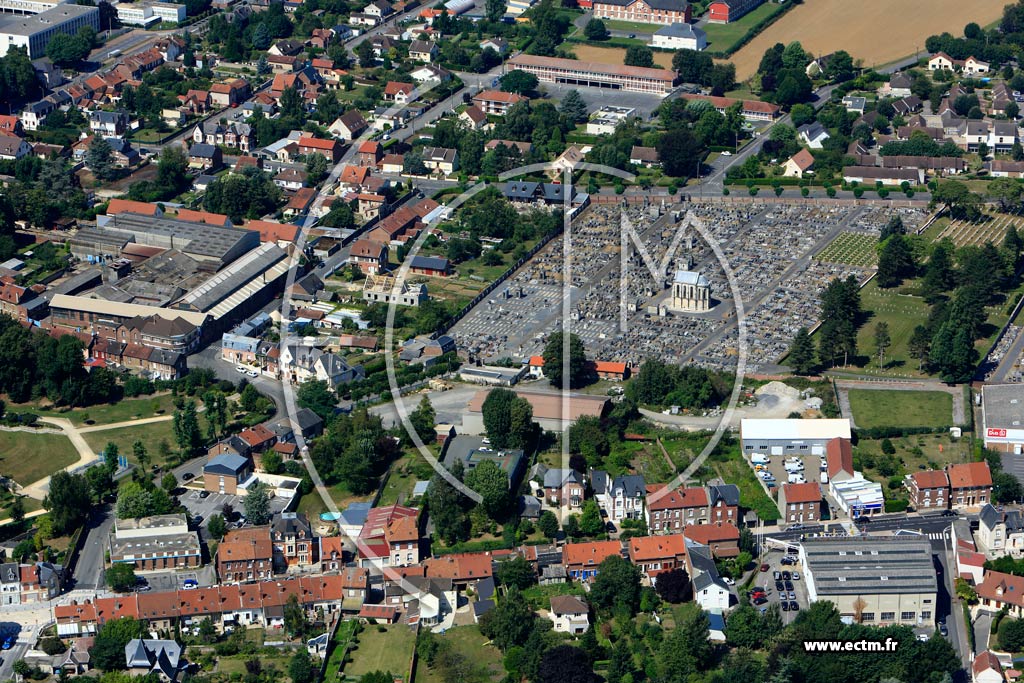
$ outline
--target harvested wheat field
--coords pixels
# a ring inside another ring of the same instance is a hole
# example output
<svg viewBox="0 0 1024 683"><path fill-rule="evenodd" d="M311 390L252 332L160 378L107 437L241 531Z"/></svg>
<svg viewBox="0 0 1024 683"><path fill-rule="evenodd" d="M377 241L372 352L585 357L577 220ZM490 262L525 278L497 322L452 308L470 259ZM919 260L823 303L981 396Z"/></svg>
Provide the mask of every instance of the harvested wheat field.
<svg viewBox="0 0 1024 683"><path fill-rule="evenodd" d="M947 31L961 36L963 26L972 21L984 26L999 18L1006 0L877 0L854 2L847 0L805 0L803 4L794 8L731 57L736 67L738 80L743 80L753 76L766 49L778 42L785 44L797 40L814 55L823 55L843 48L866 66L881 66L924 50L924 41L929 36Z"/></svg>

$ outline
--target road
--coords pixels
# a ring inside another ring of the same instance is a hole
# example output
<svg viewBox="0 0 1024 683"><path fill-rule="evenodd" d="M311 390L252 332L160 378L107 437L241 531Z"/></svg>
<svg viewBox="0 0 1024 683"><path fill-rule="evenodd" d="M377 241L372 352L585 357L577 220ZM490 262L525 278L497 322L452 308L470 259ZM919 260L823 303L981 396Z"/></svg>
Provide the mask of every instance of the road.
<svg viewBox="0 0 1024 683"><path fill-rule="evenodd" d="M110 505L103 505L93 509L86 526L87 530L87 536L83 543L73 574L73 585L74 589L95 590L102 589L105 585L104 576L105 554L107 547L107 540L114 521L114 515Z"/></svg>

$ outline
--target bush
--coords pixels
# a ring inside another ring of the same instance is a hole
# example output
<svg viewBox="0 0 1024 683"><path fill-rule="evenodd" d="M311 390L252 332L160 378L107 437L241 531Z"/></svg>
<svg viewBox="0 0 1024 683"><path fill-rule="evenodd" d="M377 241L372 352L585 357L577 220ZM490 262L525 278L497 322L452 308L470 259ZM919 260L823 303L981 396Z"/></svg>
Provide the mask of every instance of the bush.
<svg viewBox="0 0 1024 683"><path fill-rule="evenodd" d="M756 186L751 186L748 191L750 196L755 196L758 194L759 188Z"/></svg>
<svg viewBox="0 0 1024 683"><path fill-rule="evenodd" d="M886 454L892 455L896 453L896 449L895 447L889 438L884 438L880 444L882 452Z"/></svg>
<svg viewBox="0 0 1024 683"><path fill-rule="evenodd" d="M905 512L909 505L909 501L905 500L885 500L885 513L894 513Z"/></svg>
<svg viewBox="0 0 1024 683"><path fill-rule="evenodd" d="M877 189L877 193L880 198L884 199L889 196L889 191L886 187L882 187Z"/></svg>
<svg viewBox="0 0 1024 683"><path fill-rule="evenodd" d="M831 186L826 188L826 192L828 197L833 199L836 195L836 190L832 187Z"/></svg>
<svg viewBox="0 0 1024 683"><path fill-rule="evenodd" d="M723 188L722 192L723 196L728 196L730 193L730 191L728 187L723 187Z"/></svg>
<svg viewBox="0 0 1024 683"><path fill-rule="evenodd" d="M806 186L801 188L801 196L804 197L808 197L809 195L809 190Z"/></svg>
<svg viewBox="0 0 1024 683"><path fill-rule="evenodd" d="M863 196L864 192L863 188L859 187L854 187L853 191L855 198L860 198Z"/></svg>
<svg viewBox="0 0 1024 683"><path fill-rule="evenodd" d="M783 187L776 185L774 188L774 192L777 197L782 195L783 191L784 191Z"/></svg>

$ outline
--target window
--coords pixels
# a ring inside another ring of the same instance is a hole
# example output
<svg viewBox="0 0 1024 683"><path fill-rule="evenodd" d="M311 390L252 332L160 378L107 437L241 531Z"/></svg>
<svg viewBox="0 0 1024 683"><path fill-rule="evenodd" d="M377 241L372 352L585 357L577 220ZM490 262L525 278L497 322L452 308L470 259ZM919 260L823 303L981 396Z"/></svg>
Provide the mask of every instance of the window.
<svg viewBox="0 0 1024 683"><path fill-rule="evenodd" d="M873 622L875 619L875 613L871 612L862 612L861 622Z"/></svg>
<svg viewBox="0 0 1024 683"><path fill-rule="evenodd" d="M925 620L928 620L932 618L932 613L929 611L922 611L921 614L921 618Z"/></svg>
<svg viewBox="0 0 1024 683"><path fill-rule="evenodd" d="M902 621L913 621L916 617L916 612L908 611L904 611L906 612L902 612L900 617Z"/></svg>
<svg viewBox="0 0 1024 683"><path fill-rule="evenodd" d="M891 621L895 619L895 612L881 612L881 621L885 622L887 621Z"/></svg>

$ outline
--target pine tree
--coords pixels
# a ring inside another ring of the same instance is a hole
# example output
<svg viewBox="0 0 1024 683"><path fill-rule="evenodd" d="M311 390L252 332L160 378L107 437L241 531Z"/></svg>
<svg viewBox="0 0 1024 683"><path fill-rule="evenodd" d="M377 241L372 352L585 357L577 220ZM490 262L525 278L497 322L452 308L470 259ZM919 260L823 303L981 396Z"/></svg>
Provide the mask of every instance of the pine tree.
<svg viewBox="0 0 1024 683"><path fill-rule="evenodd" d="M815 352L813 340L806 327L802 327L798 331L790 346L788 360L788 364L795 374L808 375L813 372L815 361Z"/></svg>
<svg viewBox="0 0 1024 683"><path fill-rule="evenodd" d="M253 36L252 39L254 47L259 50L265 50L270 47L272 37L266 23L260 23L253 32Z"/></svg>
<svg viewBox="0 0 1024 683"><path fill-rule="evenodd" d="M114 177L116 172L113 161L113 151L111 146L102 135L97 134L93 138L86 152L85 163L95 176L101 180L108 180Z"/></svg>
<svg viewBox="0 0 1024 683"><path fill-rule="evenodd" d="M891 338L888 323L881 321L875 325L874 336L875 345L879 356L879 366L884 368L884 355L886 350L891 344Z"/></svg>
<svg viewBox="0 0 1024 683"><path fill-rule="evenodd" d="M878 263L877 280L879 287L888 288L901 284L904 278L913 275L914 269L913 257L906 239L900 234L893 234L882 245Z"/></svg>
<svg viewBox="0 0 1024 683"><path fill-rule="evenodd" d="M257 75L265 75L271 72L271 68L267 59L266 55L261 55L258 60L257 65Z"/></svg>
<svg viewBox="0 0 1024 683"><path fill-rule="evenodd" d="M919 360L918 370L921 371L924 362L928 357L930 346L930 341L928 330L924 325L917 325L914 330L908 342L908 353L910 357Z"/></svg>
<svg viewBox="0 0 1024 683"><path fill-rule="evenodd" d="M570 90L562 101L560 112L574 122L578 123L586 120L587 116L587 109L585 101L577 90Z"/></svg>

